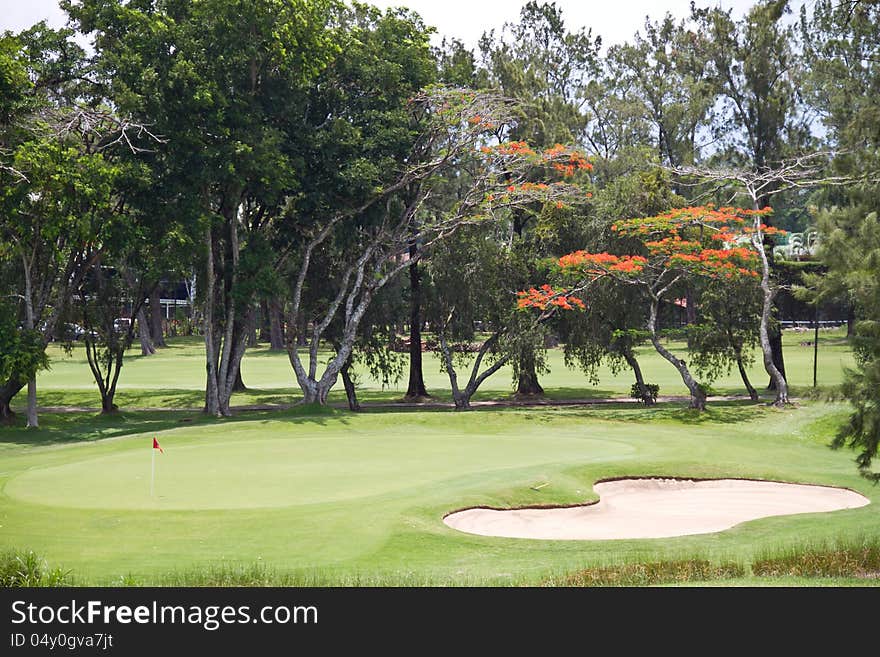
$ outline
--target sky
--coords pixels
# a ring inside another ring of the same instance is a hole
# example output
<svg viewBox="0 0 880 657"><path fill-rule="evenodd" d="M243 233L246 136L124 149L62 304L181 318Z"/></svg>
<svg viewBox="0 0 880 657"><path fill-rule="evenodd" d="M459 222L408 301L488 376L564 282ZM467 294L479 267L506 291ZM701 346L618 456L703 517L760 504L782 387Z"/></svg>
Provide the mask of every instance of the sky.
<svg viewBox="0 0 880 657"><path fill-rule="evenodd" d="M605 46L623 42L643 27L646 15L655 21L668 12L677 17L685 17L689 12L690 0L556 0L568 28L573 31L583 27L591 28L594 35L600 35ZM406 6L420 14L427 24L437 28L436 44L443 35L459 38L472 49L483 32L493 28L500 29L505 22L515 21L526 0L372 0L372 4L383 8L391 6ZM67 16L57 7L57 0L0 0L0 31L6 30L19 31L43 19L56 27L64 24ZM702 6L719 6L732 9L734 18L740 18L754 0L703 0L696 3ZM791 3L797 8L806 0L795 0Z"/></svg>

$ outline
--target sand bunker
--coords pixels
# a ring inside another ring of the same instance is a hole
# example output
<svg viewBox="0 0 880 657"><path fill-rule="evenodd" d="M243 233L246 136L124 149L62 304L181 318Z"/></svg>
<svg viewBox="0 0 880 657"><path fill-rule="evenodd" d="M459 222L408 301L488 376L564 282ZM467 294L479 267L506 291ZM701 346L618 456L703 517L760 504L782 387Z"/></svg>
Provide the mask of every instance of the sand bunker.
<svg viewBox="0 0 880 657"><path fill-rule="evenodd" d="M601 499L598 503L573 507L541 509L533 508L503 510L474 508L452 513L444 517L445 524L460 531L487 536L519 538L570 540L595 540L659 538L719 532L746 521L772 516L835 511L866 506L870 501L854 491L832 487L760 481L728 479L702 481L654 478L650 479L626 479L596 483L594 489Z"/></svg>

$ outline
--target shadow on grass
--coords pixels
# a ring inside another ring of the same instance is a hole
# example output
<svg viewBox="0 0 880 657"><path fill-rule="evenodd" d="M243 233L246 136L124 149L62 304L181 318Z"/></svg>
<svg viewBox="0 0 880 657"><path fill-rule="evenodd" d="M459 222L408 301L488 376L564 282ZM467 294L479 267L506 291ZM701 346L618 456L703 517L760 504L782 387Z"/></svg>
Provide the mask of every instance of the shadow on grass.
<svg viewBox="0 0 880 657"><path fill-rule="evenodd" d="M191 413L171 411L138 411L134 412L122 412L111 415L102 415L89 412L40 413L40 428L30 429L26 427L24 415L19 414L15 419L14 424L0 427L0 443L34 446L65 444L96 441L133 434L153 431L157 432L179 427L183 421L199 424L203 423L203 417L196 417Z"/></svg>
<svg viewBox="0 0 880 657"><path fill-rule="evenodd" d="M561 401L570 400L593 400L615 398L626 399L626 395L619 390L590 387L545 387L543 396L535 396L535 400L545 400L549 402L557 400ZM516 401L520 399L513 390L487 390L483 392L479 391L473 396L473 401ZM442 390L438 393L451 400L451 392L447 390Z"/></svg>
<svg viewBox="0 0 880 657"><path fill-rule="evenodd" d="M185 426L211 426L225 427L240 422L267 421L282 421L303 424L326 424L329 419L346 423L348 412L333 408L314 405L300 405L289 409L240 411L227 418L216 418L200 412L186 411L124 411L110 415L105 415L88 412L41 413L40 427L36 429L27 429L25 417L21 414L17 415L12 425L0 426L0 443L33 446L42 446L91 442L143 433L160 432Z"/></svg>
<svg viewBox="0 0 880 657"><path fill-rule="evenodd" d="M140 433L159 432L182 426L221 425L245 421L276 421L324 424L330 419L345 423L351 416L342 393L330 394L330 406L306 405L297 402L289 389L250 390L234 398L233 418L214 418L197 410L203 403L203 392L190 390L144 391L143 395L124 396L119 399L121 412L105 416L92 410L41 413L41 428L27 430L23 413L18 415L12 426L0 426L0 442L34 446L94 441ZM628 401L604 401L610 391L597 390L594 397L583 397L584 390L578 390L580 397L569 396L572 389L553 389L540 406L517 405L509 394L480 401L499 401L499 405L476 405L469 411L457 411L439 394L432 402L422 405L395 404L399 399L398 393L377 391L362 396L363 414L444 412L465 413L479 421L479 413L492 412L539 414L543 419L559 412L588 419L647 423L668 421L685 425L734 424L752 420L772 411L764 401L756 403L746 400L711 401L704 413L689 409L685 401L679 400L661 402L650 408ZM47 406L71 401L70 394L62 392L46 392L43 401ZM584 405L561 404L554 406L554 401L569 402L573 399L584 399ZM129 410L125 407L137 407L137 401L144 402L145 410ZM270 406L270 408L243 408L246 406ZM169 410L150 408L165 405Z"/></svg>
<svg viewBox="0 0 880 657"><path fill-rule="evenodd" d="M574 410L570 414L603 420L649 423L660 421L669 421L689 425L718 424L734 424L751 421L773 410L764 403L746 400L710 401L705 411L701 412L687 407L685 402L661 402L650 408L632 404L606 405Z"/></svg>

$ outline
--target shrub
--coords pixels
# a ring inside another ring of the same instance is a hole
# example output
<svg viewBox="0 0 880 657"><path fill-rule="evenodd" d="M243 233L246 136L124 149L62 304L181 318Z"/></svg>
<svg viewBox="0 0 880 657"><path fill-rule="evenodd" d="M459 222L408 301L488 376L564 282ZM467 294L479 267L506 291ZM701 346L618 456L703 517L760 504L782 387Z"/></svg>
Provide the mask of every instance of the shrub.
<svg viewBox="0 0 880 657"><path fill-rule="evenodd" d="M645 383L644 386L650 398L650 404L655 404L659 393L659 385L655 384ZM639 400L646 403L642 396L638 383L634 383L631 388L630 393L632 398Z"/></svg>
<svg viewBox="0 0 880 657"><path fill-rule="evenodd" d="M706 383L698 383L698 386L707 397L712 396L717 394L717 391L710 385Z"/></svg>

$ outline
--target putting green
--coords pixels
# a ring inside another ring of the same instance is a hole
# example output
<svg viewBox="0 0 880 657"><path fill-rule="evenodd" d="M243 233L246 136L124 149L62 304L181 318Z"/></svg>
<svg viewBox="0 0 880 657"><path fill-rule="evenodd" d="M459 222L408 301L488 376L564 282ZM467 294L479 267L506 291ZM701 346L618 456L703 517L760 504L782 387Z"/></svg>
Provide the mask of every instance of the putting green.
<svg viewBox="0 0 880 657"><path fill-rule="evenodd" d="M489 435L478 441L469 433L454 429L426 441L403 428L400 432L352 431L340 434L317 429L307 430L284 423L238 423L228 439L213 426L162 433L163 454L157 453L154 497L150 497L151 436L142 435L126 439L119 452L95 457L87 446L80 449L74 462L48 467L34 467L11 479L5 486L5 494L21 501L59 507L91 509L235 509L281 507L321 503L373 496L476 473L572 459L582 463L623 456L634 448L619 442L586 438L579 429L521 432L513 436ZM540 456L536 458L535 443L540 440Z"/></svg>

